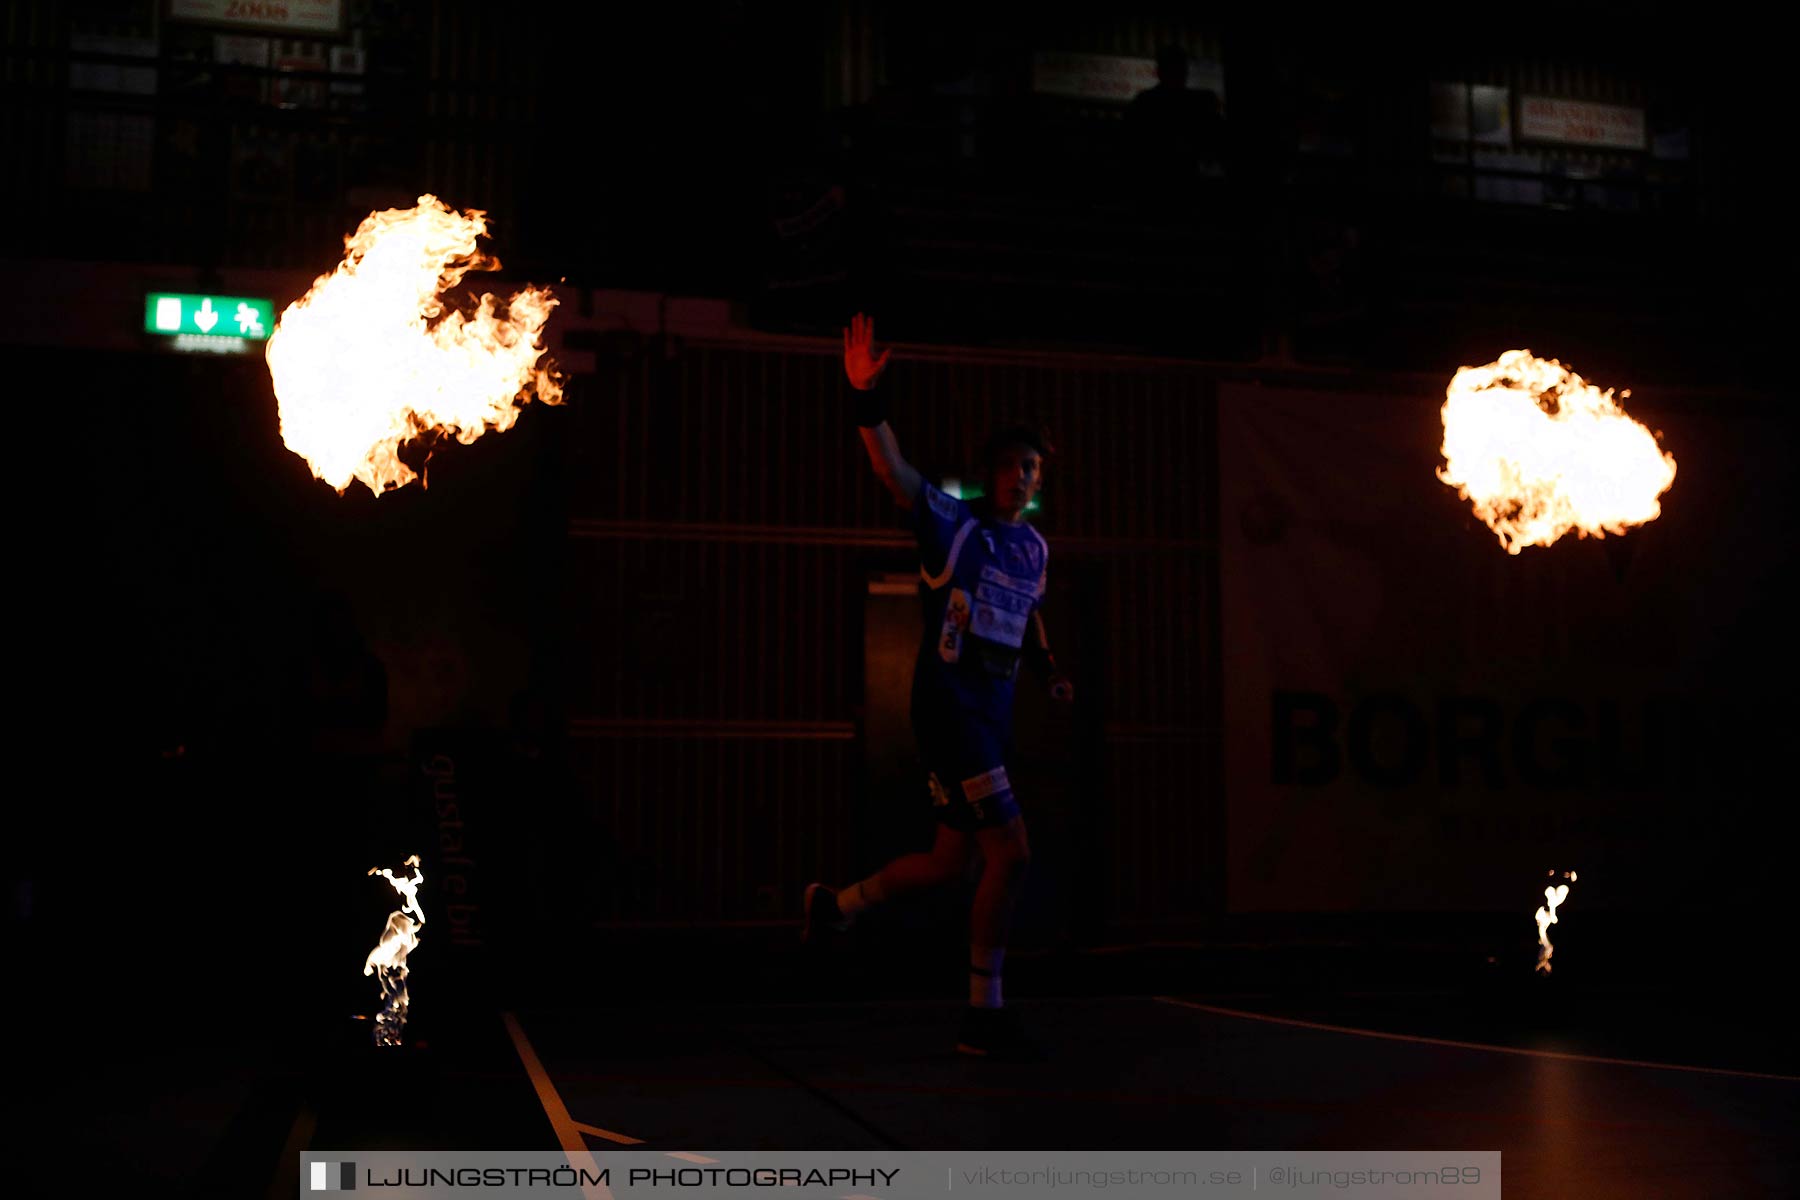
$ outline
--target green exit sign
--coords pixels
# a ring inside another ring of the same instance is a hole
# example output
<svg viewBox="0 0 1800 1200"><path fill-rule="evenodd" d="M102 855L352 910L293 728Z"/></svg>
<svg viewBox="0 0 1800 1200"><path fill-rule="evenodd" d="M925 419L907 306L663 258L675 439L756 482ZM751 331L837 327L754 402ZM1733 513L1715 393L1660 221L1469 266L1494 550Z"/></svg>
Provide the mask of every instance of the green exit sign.
<svg viewBox="0 0 1800 1200"><path fill-rule="evenodd" d="M273 301L265 298L179 293L150 293L146 296L144 329L147 333L176 338L178 342L208 343L215 339L233 339L238 342L265 341L275 326Z"/></svg>

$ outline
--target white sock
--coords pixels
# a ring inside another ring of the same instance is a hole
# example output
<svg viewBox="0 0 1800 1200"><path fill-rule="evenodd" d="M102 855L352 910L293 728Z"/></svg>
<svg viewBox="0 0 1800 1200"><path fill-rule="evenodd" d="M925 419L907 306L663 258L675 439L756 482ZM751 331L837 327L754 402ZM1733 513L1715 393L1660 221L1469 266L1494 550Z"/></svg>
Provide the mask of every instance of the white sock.
<svg viewBox="0 0 1800 1200"><path fill-rule="evenodd" d="M970 998L969 1002L972 1007L997 1009L1003 1007L1002 982L1002 963L1005 951L1003 947L999 948L972 946L971 951L971 963L969 981Z"/></svg>
<svg viewBox="0 0 1800 1200"><path fill-rule="evenodd" d="M836 894L838 908L847 921L852 921L863 911L880 903L885 898L876 875L872 875L866 879L850 885Z"/></svg>

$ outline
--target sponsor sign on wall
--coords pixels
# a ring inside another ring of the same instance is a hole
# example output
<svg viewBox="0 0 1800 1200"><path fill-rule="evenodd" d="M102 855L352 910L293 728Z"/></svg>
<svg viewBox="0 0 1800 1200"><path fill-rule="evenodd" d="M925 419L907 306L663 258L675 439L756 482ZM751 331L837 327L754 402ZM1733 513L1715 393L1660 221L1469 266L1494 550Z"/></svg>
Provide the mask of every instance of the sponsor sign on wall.
<svg viewBox="0 0 1800 1200"><path fill-rule="evenodd" d="M1033 59L1033 91L1040 94L1126 103L1140 93L1158 85L1156 61L1149 58L1053 52L1038 52ZM1187 83L1189 90L1209 90L1224 99L1224 75L1221 63L1204 59L1190 59Z"/></svg>
<svg viewBox="0 0 1800 1200"><path fill-rule="evenodd" d="M343 31L343 0L170 0L168 14L171 20L299 34L336 35Z"/></svg>
<svg viewBox="0 0 1800 1200"><path fill-rule="evenodd" d="M1524 95L1519 98L1518 128L1520 137L1525 140L1587 146L1643 150L1647 144L1645 111L1640 108L1538 96Z"/></svg>

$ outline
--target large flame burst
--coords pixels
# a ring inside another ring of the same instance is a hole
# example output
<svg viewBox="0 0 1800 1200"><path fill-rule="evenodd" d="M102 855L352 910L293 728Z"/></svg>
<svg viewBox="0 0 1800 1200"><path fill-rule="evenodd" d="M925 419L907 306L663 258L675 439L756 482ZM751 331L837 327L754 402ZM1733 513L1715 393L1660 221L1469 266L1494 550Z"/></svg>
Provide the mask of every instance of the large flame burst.
<svg viewBox="0 0 1800 1200"><path fill-rule="evenodd" d="M417 473L399 459L399 447L422 434L439 430L468 445L489 428L504 431L516 423L522 401L560 402L561 385L549 366L540 366L542 328L557 302L547 289L529 287L503 302L490 293L481 295L471 313L451 306L445 298L471 270L497 270L500 261L477 249L477 238L487 231L484 212L459 213L427 194L411 209L373 212L346 241L345 259L282 313L265 352L278 402L281 432L286 446L308 461L315 475L341 492L357 479L377 494L407 484Z"/></svg>
<svg viewBox="0 0 1800 1200"><path fill-rule="evenodd" d="M1660 515L1659 496L1672 485L1676 460L1661 450L1652 432L1623 413L1610 390L1603 392L1554 360L1537 359L1527 350L1513 350L1486 366L1460 368L1449 386L1443 410L1445 466L1437 471L1441 481L1458 489L1511 555L1530 545L1549 545L1571 529L1583 536L1625 533L1627 527L1651 521Z"/></svg>

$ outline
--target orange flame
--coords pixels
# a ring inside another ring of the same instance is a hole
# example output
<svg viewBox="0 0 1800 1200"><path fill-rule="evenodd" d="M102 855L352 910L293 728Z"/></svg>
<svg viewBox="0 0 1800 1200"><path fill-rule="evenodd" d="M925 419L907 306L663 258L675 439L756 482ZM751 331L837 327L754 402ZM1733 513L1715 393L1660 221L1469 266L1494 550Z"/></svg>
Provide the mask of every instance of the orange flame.
<svg viewBox="0 0 1800 1200"><path fill-rule="evenodd" d="M265 352L276 393L283 441L340 494L356 479L376 494L405 485L417 474L398 458L399 447L421 434L440 430L469 445L488 429L508 430L532 394L547 404L559 403L562 385L551 368L540 365L542 328L557 302L548 289L528 287L503 303L484 293L472 315L449 307L444 297L472 270L497 270L500 262L477 249L477 238L487 231L484 212L459 213L427 194L414 209L373 212L346 241L345 260L282 313Z"/></svg>
<svg viewBox="0 0 1800 1200"><path fill-rule="evenodd" d="M424 877L416 853L405 860L405 865L414 868L410 878L397 878L389 868L370 869L368 875L380 875L388 880L403 899L401 909L390 913L378 944L366 957L363 975L378 974L384 1007L376 1014L375 1041L377 1045L400 1045L410 1005L406 981L409 971L406 959L419 943L418 931L426 921L416 893Z"/></svg>
<svg viewBox="0 0 1800 1200"><path fill-rule="evenodd" d="M1547 886L1544 891L1546 905L1538 908L1535 915L1537 924L1540 949L1536 970L1548 973L1552 970L1550 962L1554 949L1547 935L1548 926L1558 923L1557 910L1568 894L1570 888L1566 884ZM1572 882L1578 878L1575 871L1564 872L1566 878ZM1553 869L1549 874L1553 878L1556 873Z"/></svg>
<svg viewBox="0 0 1800 1200"><path fill-rule="evenodd" d="M1513 350L1486 366L1460 368L1448 388L1442 410L1445 466L1436 472L1441 481L1458 489L1511 555L1528 545L1549 545L1573 528L1582 536L1624 533L1629 526L1645 523L1661 515L1658 497L1671 486L1677 466L1648 429L1626 416L1608 389L1604 393L1554 360L1537 359L1527 350Z"/></svg>

